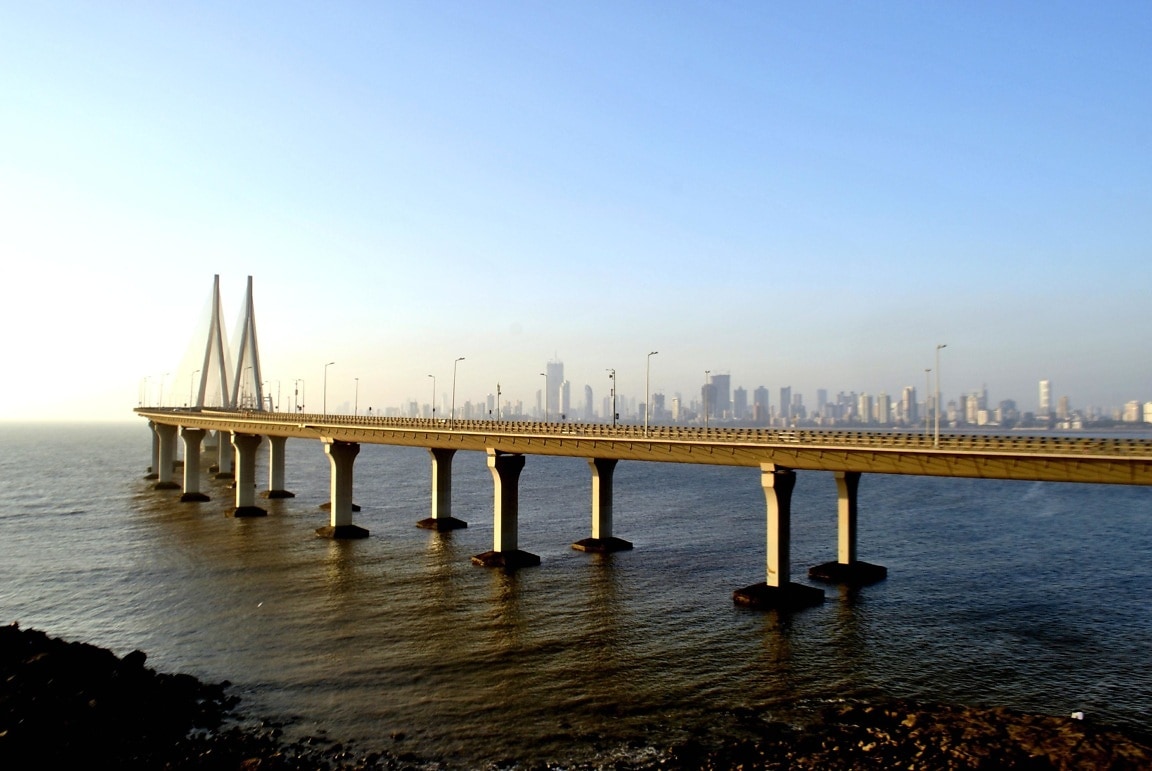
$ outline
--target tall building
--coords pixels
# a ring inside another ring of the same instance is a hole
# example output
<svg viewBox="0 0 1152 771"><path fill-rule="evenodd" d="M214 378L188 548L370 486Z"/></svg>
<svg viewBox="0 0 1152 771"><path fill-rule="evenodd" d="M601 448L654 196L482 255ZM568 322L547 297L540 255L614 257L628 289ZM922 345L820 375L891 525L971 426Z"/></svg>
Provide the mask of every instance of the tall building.
<svg viewBox="0 0 1152 771"><path fill-rule="evenodd" d="M714 388L713 392L715 399L712 411L712 415L720 418L730 418L732 415L732 408L730 378L730 374L717 374L711 376L711 383Z"/></svg>
<svg viewBox="0 0 1152 771"><path fill-rule="evenodd" d="M551 419L558 419L562 412L561 397L562 384L565 382L563 362L554 360L547 363L545 371L547 384L547 391L545 399L546 413Z"/></svg>
<svg viewBox="0 0 1152 771"><path fill-rule="evenodd" d="M888 425L891 421L891 398L887 393L882 392L876 397L875 410L875 422L881 425Z"/></svg>
<svg viewBox="0 0 1152 771"><path fill-rule="evenodd" d="M1047 417L1052 412L1051 389L1051 385L1049 380L1039 380L1039 403L1038 416Z"/></svg>
<svg viewBox="0 0 1152 771"><path fill-rule="evenodd" d="M561 385L560 394L559 417L563 420L571 417L571 388L569 380L564 380Z"/></svg>
<svg viewBox="0 0 1152 771"><path fill-rule="evenodd" d="M916 388L913 386L905 386L902 392L900 407L900 418L905 424L914 425L918 423L919 418Z"/></svg>
<svg viewBox="0 0 1152 771"><path fill-rule="evenodd" d="M733 393L733 417L738 420L745 420L748 416L748 412L747 391L742 387L738 387Z"/></svg>
<svg viewBox="0 0 1152 771"><path fill-rule="evenodd" d="M593 391L591 385L586 385L584 391L584 410L583 419L588 422L594 421L595 417L593 395Z"/></svg>
<svg viewBox="0 0 1152 771"><path fill-rule="evenodd" d="M792 399L791 386L786 387L781 387L779 391L780 419L786 423L790 421L792 415L791 411L792 407Z"/></svg>
<svg viewBox="0 0 1152 771"><path fill-rule="evenodd" d="M755 422L759 424L764 424L768 422L770 415L770 403L769 390L763 386L758 386L753 393L753 412L752 417Z"/></svg>

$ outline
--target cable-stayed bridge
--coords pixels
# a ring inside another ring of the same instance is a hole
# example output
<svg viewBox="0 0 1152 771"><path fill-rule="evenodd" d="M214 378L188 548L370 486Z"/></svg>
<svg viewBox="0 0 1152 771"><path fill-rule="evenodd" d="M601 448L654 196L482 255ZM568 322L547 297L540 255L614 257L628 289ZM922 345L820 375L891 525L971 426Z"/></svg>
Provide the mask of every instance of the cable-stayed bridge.
<svg viewBox="0 0 1152 771"><path fill-rule="evenodd" d="M236 516L259 516L266 512L256 505L255 457L258 446L266 439L269 449L267 497L286 497L284 454L287 439L321 441L331 463L330 524L316 532L335 538L366 537L367 531L353 523L354 462L362 442L426 448L431 454L432 512L417 524L440 531L467 525L451 515L452 459L457 450L485 452L493 480L494 541L492 550L471 558L476 564L509 568L538 564L540 558L518 547L518 478L529 455L550 455L586 458L591 472L591 534L572 546L585 551L614 551L632 548L630 543L615 536L612 497L613 472L618 462L669 462L758 468L767 505L766 581L735 591L736 603L759 607L802 607L823 601L823 591L791 581L790 548L791 494L798 471L832 471L838 491L838 559L809 569L809 576L818 580L862 584L883 579L886 569L857 559L857 489L863 474L876 473L1081 483L1152 485L1152 440L1113 438L980 435L929 436L919 433L645 426L534 422L403 419L323 414L297 414L250 408L263 404L250 277L235 370L226 359L217 276L213 292L214 312L205 349L198 400L188 407L137 407L154 431L152 467L159 488L183 489L182 501L207 500L200 490L202 442L209 431L230 441L219 441L218 473L235 476ZM184 440L183 483L174 481L177 435ZM214 383L218 404L210 407Z"/></svg>

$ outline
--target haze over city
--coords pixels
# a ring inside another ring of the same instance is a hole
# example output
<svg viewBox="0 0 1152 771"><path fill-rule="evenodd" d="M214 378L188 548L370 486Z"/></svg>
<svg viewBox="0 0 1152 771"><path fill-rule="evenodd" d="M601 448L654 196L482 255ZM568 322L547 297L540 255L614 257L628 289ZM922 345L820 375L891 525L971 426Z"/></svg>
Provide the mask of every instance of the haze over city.
<svg viewBox="0 0 1152 771"><path fill-rule="evenodd" d="M309 408L354 406L379 412L430 402L432 374L442 396L455 378L457 406L495 392L533 407L547 361L561 360L580 402L588 384L599 412L614 368L619 392L640 401L644 390L698 399L708 371L748 390L790 388L813 407L818 389L897 396L910 385L922 396L940 344L943 402L986 389L991 404L1012 398L1022 410L1037 410L1040 379L1075 409L1111 410L1152 400L1147 267L1152 223L1152 11L1142 3L928 4L601 3L551 4L352 3L320 6L207 2L182 7L70 3L8 4L0 15L0 248L5 267L0 420L128 420L137 403L190 387L182 362L197 345L217 273L228 319L238 317L247 277L252 275L263 375L284 408L296 381L304 380Z"/></svg>

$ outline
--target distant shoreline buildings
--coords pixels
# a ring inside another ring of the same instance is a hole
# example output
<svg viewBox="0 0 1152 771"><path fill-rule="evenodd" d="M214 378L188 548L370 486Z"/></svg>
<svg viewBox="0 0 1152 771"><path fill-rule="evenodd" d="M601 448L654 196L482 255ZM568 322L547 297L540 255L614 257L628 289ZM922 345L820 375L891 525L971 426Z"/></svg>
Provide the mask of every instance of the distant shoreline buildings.
<svg viewBox="0 0 1152 771"><path fill-rule="evenodd" d="M816 389L814 405L806 402L805 395L788 386L778 387L774 401L767 386L759 385L750 391L741 384L733 388L730 373L708 371L698 394L652 392L648 418L651 425L741 426L775 428L821 427L916 430L934 431L936 416L935 393L921 394L915 385L904 386L898 394L839 391L833 397L826 388ZM942 430L978 428L1049 430L1077 430L1106 427L1134 427L1152 423L1152 401L1131 400L1115 408L1074 408L1068 395L1054 399L1051 380L1038 380L1036 411L1022 410L1014 398L991 402L986 388L940 399L939 425ZM621 423L643 423L646 398L613 392L614 380L603 390L598 410L592 385L584 385L577 403L572 404L572 385L564 376L564 363L557 358L545 363L541 389L536 392L533 407L527 408L521 400L506 400L498 404L499 396L490 394L482 401L465 401L455 406L458 419L547 420L553 422L613 422L613 410ZM409 402L404 408L384 411L388 417L432 417L431 405ZM436 412L447 414L442 405Z"/></svg>

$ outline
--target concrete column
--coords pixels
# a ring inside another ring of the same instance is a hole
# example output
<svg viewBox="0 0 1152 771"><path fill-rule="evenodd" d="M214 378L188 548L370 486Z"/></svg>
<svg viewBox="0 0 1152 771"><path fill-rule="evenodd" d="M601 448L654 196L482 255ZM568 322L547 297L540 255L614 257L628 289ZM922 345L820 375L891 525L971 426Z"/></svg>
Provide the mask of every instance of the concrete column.
<svg viewBox="0 0 1152 771"><path fill-rule="evenodd" d="M592 537L580 540L572 545L574 549L591 552L605 553L631 549L633 545L627 541L613 537L613 474L617 463L617 459L591 458L587 460L591 470L592 484Z"/></svg>
<svg viewBox="0 0 1152 771"><path fill-rule="evenodd" d="M442 531L468 527L467 523L452 516L451 509L452 473L452 460L457 450L445 448L429 448L432 470L431 517L421 520L416 524L420 527Z"/></svg>
<svg viewBox="0 0 1152 771"><path fill-rule="evenodd" d="M233 479L235 476L234 451L230 441L226 441L226 437L219 431L217 436L218 454L218 462L215 475L215 479Z"/></svg>
<svg viewBox="0 0 1152 771"><path fill-rule="evenodd" d="M327 438L323 439L325 452L329 458L331 470L330 479L330 525L316 529L317 536L341 539L366 538L369 531L352 523L352 515L354 510L353 497L353 475L354 461L360 450L359 443L344 442Z"/></svg>
<svg viewBox="0 0 1152 771"><path fill-rule="evenodd" d="M517 454L504 454L490 448L487 450L488 464L494 481L494 550L472 557L473 564L510 568L540 564L539 556L518 550L518 480L525 463L524 455Z"/></svg>
<svg viewBox="0 0 1152 771"><path fill-rule="evenodd" d="M256 488L255 471L257 450L261 442L261 437L257 435L233 433L231 443L234 448L237 468L236 474L235 491L236 507L231 516L242 517L264 516L268 512L255 505L255 492Z"/></svg>
<svg viewBox="0 0 1152 771"><path fill-rule="evenodd" d="M207 433L205 429L182 427L180 433L184 441L185 453L182 502L202 502L210 500L209 496L200 491L200 465L202 441Z"/></svg>
<svg viewBox="0 0 1152 771"><path fill-rule="evenodd" d="M267 491L263 492L264 497L271 499L294 498L295 494L285 489L285 449L287 437L279 436L268 436L269 446L269 482Z"/></svg>
<svg viewBox="0 0 1152 771"><path fill-rule="evenodd" d="M152 480L158 479L159 455L160 450L159 448L160 442L159 435L156 429L157 427L154 421L149 421L148 426L151 433L151 463L146 474L145 479Z"/></svg>
<svg viewBox="0 0 1152 771"><path fill-rule="evenodd" d="M157 481L153 488L158 490L171 489L179 489L180 485L173 480L173 472L176 450L177 426L162 424L156 424L155 429L159 447L157 464L153 470L157 475Z"/></svg>
<svg viewBox="0 0 1152 771"><path fill-rule="evenodd" d="M854 585L862 585L876 582L886 577L887 568L857 560L857 495L861 472L835 472L838 495L838 560L809 568L809 577L817 580Z"/></svg>
<svg viewBox="0 0 1152 771"><path fill-rule="evenodd" d="M788 610L812 606L823 602L824 596L822 590L790 582L790 544L791 496L795 483L795 472L790 469L778 467L774 464L761 464L761 481L765 494L767 510L767 575L765 583L757 584L737 590L732 596L736 604L757 608L772 608Z"/></svg>

